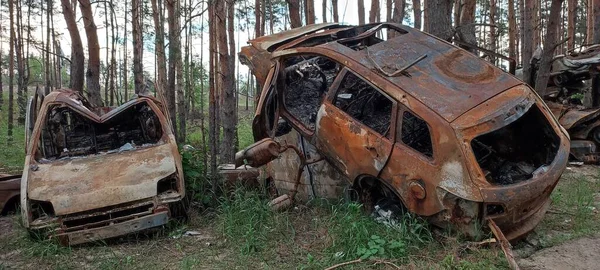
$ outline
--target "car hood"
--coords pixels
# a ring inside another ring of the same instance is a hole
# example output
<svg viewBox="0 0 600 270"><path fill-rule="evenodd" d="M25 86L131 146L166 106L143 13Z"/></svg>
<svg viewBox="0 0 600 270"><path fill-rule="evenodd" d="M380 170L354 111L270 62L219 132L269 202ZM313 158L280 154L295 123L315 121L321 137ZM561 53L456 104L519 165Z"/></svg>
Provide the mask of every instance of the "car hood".
<svg viewBox="0 0 600 270"><path fill-rule="evenodd" d="M56 215L64 215L106 207L153 197L157 195L157 182L162 179L176 172L175 156L177 149L173 149L168 143L157 146L120 153L99 155L59 160L45 164L35 164L30 166L27 184L28 199L51 202Z"/></svg>

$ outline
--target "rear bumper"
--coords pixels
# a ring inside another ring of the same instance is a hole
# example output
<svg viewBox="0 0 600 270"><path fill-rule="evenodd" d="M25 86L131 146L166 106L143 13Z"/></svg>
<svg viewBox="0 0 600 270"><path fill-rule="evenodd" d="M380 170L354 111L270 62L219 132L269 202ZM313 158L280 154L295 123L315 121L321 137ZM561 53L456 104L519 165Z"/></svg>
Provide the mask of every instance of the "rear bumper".
<svg viewBox="0 0 600 270"><path fill-rule="evenodd" d="M169 212L160 212L158 213L149 215L118 223L96 228L65 233L58 234L54 236L58 238L61 243L68 245L75 245L90 242L111 238L123 235L148 229L164 225L169 221Z"/></svg>

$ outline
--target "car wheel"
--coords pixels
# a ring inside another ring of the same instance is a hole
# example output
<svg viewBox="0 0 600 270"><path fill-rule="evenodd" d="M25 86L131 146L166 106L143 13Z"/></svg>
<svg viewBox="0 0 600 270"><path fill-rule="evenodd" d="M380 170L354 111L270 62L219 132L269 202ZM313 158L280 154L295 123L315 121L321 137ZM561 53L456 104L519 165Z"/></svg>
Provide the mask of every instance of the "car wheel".
<svg viewBox="0 0 600 270"><path fill-rule="evenodd" d="M600 126L598 127L596 127L591 131L590 136L593 141L598 145L600 145Z"/></svg>
<svg viewBox="0 0 600 270"><path fill-rule="evenodd" d="M562 86L567 83L568 79L568 77L565 73L557 75L552 78L553 82L556 86Z"/></svg>

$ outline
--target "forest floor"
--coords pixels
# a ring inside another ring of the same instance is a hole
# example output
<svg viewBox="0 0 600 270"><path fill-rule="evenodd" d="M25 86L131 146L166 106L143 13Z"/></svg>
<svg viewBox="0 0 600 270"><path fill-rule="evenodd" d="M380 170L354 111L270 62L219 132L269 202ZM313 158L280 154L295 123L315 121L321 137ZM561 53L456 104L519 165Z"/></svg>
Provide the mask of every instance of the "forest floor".
<svg viewBox="0 0 600 270"><path fill-rule="evenodd" d="M312 201L281 213L274 213L267 206L268 198L254 191L237 190L231 198L222 198L208 207L194 204L189 222L182 224L171 224L165 228L149 233L133 235L105 242L73 247L63 247L50 240L38 241L31 239L20 224L18 215L0 217L0 269L246 269L322 269L329 266L363 257L368 258L359 263L351 264L343 269L395 269L395 264L403 269L509 269L500 247L494 245L480 248L464 249L467 241L455 232L439 230L414 217L406 217L394 228L376 222L353 204L342 201L338 202ZM513 248L523 269L597 269L600 259L596 254L600 247L600 166L586 166L567 168L551 197L553 205L539 226L523 241ZM16 125L13 143L6 142L6 111L0 111L0 173L19 173L23 163L23 127ZM253 113L240 110L240 147L251 142L250 124ZM192 122L189 141L194 145L201 137L192 131L199 126ZM373 247L378 251L374 255L366 252Z"/></svg>

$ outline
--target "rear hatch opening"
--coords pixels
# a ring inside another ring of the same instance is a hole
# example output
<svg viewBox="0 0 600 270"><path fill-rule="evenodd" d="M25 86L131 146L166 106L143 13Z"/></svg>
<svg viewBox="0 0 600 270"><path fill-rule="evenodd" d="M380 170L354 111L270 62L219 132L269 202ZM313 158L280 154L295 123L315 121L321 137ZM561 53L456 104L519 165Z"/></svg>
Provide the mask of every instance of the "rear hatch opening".
<svg viewBox="0 0 600 270"><path fill-rule="evenodd" d="M535 171L552 163L559 149L560 140L547 119L537 106L533 105L525 114L513 122L495 131L477 136L471 142L471 147L478 163L489 183L496 185L509 185L518 183L532 178Z"/></svg>

